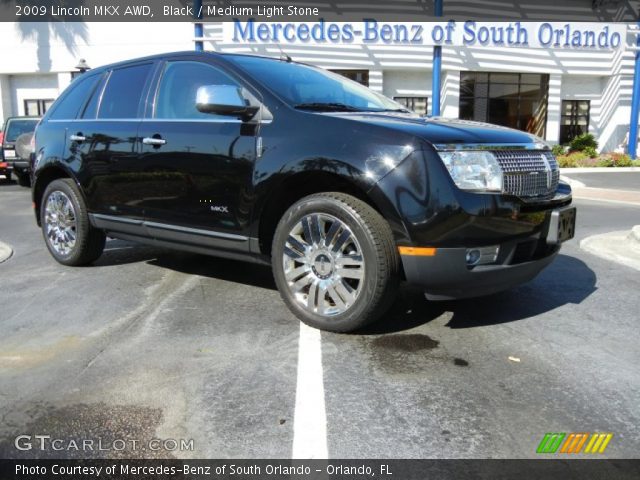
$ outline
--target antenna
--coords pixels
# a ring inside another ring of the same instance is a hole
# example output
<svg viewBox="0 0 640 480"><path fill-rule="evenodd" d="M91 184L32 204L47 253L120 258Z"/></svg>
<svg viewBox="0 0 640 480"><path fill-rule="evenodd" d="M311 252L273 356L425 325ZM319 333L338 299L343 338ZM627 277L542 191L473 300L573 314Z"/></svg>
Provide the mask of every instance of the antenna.
<svg viewBox="0 0 640 480"><path fill-rule="evenodd" d="M281 54L280 58L281 60L285 60L289 63L291 63L293 61L291 57L285 52L284 51L279 43L275 44L277 45L279 49Z"/></svg>

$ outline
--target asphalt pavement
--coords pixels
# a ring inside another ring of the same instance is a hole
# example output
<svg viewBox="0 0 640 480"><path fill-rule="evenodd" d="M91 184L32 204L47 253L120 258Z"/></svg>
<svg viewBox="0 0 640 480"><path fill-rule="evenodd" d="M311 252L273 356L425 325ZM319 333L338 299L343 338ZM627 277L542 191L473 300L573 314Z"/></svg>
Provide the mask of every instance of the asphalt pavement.
<svg viewBox="0 0 640 480"><path fill-rule="evenodd" d="M282 304L268 268L248 264L151 248L117 240L108 241L105 254L92 267L72 268L58 265L47 251L33 217L28 189L0 184L0 240L12 246L14 255L0 266L0 456L96 456L214 458L287 458L303 443L336 458L531 458L546 432L610 432L614 435L603 457L640 458L640 352L639 345L640 273L579 250L579 240L592 234L629 229L640 222L640 207L579 200L577 237L566 244L555 262L530 283L487 298L441 303L427 302L419 291L405 286L391 312L375 325L357 334L308 333ZM21 434L46 434L56 438L141 439L143 448L97 452L15 450L14 439ZM192 440L192 448L149 450L148 438ZM301 389L313 377L319 382L319 395L305 396Z"/></svg>

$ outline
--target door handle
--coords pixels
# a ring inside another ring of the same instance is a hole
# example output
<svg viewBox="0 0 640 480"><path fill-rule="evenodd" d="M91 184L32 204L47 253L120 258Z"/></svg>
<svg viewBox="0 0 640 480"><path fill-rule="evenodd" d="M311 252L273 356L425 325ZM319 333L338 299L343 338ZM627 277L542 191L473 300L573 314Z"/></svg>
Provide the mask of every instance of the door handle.
<svg viewBox="0 0 640 480"><path fill-rule="evenodd" d="M84 136L80 133L76 134L73 134L69 136L69 139L74 142L82 142L86 140L86 137Z"/></svg>
<svg viewBox="0 0 640 480"><path fill-rule="evenodd" d="M164 145L167 143L165 139L152 137L146 137L142 139L142 143L146 145L159 146Z"/></svg>

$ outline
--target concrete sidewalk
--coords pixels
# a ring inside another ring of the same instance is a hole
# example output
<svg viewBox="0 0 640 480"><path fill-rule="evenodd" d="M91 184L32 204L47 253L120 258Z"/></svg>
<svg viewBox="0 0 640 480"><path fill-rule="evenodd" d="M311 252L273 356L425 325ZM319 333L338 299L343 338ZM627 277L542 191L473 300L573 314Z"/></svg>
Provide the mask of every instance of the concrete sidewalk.
<svg viewBox="0 0 640 480"><path fill-rule="evenodd" d="M640 270L640 225L636 225L631 231L614 232L588 237L580 242L580 247L589 252L600 257Z"/></svg>

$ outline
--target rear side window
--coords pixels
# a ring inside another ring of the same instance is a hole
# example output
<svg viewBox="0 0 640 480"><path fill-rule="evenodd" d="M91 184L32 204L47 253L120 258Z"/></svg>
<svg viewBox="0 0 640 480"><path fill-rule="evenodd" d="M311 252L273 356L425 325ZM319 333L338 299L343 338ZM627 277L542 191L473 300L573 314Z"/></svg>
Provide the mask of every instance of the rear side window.
<svg viewBox="0 0 640 480"><path fill-rule="evenodd" d="M99 102L106 78L106 75L102 75L99 80L97 85L94 89L92 94L84 110L80 116L84 119L94 119L96 118Z"/></svg>
<svg viewBox="0 0 640 480"><path fill-rule="evenodd" d="M211 119L212 115L198 111L196 107L196 94L199 87L205 85L237 85L237 82L224 72L217 68L204 63L189 61L176 61L166 63L160 84L155 110L155 118L166 119Z"/></svg>
<svg viewBox="0 0 640 480"><path fill-rule="evenodd" d="M138 115L138 109L146 81L153 64L143 64L114 70L111 74L102 97L98 114L98 118L105 119L125 119L136 118Z"/></svg>
<svg viewBox="0 0 640 480"><path fill-rule="evenodd" d="M80 110L93 90L98 80L99 75L93 75L88 77L80 77L69 86L69 92L63 96L59 102L55 106L50 118L56 120L70 120L76 118Z"/></svg>
<svg viewBox="0 0 640 480"><path fill-rule="evenodd" d="M18 137L23 134L27 133L31 133L34 131L38 121L37 119L11 119L8 123L6 132L5 133L4 142L15 142Z"/></svg>

